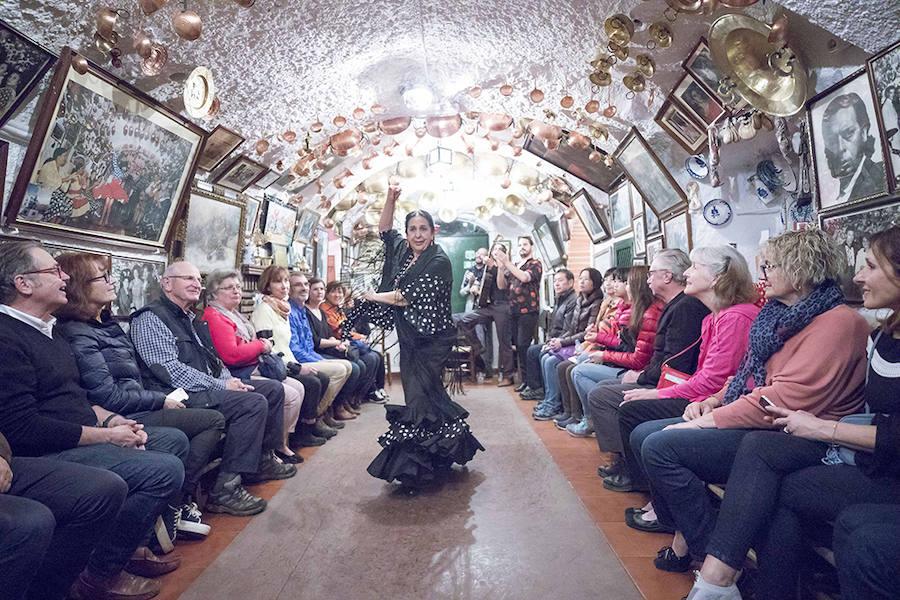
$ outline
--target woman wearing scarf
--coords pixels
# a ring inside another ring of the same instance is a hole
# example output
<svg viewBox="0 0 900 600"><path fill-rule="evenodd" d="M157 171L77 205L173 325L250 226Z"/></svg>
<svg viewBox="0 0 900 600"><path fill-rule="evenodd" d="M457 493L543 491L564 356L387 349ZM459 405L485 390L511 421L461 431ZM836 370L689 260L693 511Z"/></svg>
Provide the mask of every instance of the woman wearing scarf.
<svg viewBox="0 0 900 600"><path fill-rule="evenodd" d="M689 571L692 559L702 560L715 523L715 513L706 489L706 483L726 483L742 438L754 429L770 429L774 426L761 404L768 402L793 411L803 411L834 422L861 407L866 364L865 346L870 327L856 311L844 305L844 297L837 283L845 260L831 239L819 228L785 233L769 241L764 251L763 275L766 279L767 303L751 326L749 347L733 379L715 395L689 407L681 417L644 423L635 429L631 439L644 438L640 453L650 484L653 505L660 525L677 530L672 545L661 549L653 564L665 571Z"/></svg>
<svg viewBox="0 0 900 600"><path fill-rule="evenodd" d="M853 280L862 288L864 305L869 310L888 309L893 312L868 339L869 361L865 391L866 411L877 415L868 424L841 422L797 410L788 410L780 404L768 409L778 430L753 432L744 437L737 452L719 515L706 547L706 557L690 599L740 599L735 583L751 543L757 551L759 573L755 583L756 597L774 600L796 597L796 578L803 556L803 533L807 530L827 531L826 522L834 521L834 549L843 598L887 599L900 597L896 566L900 565L900 547L896 538L900 525L900 343L900 225L873 235L863 265ZM856 449L854 456L837 450L837 445Z"/></svg>
<svg viewBox="0 0 900 600"><path fill-rule="evenodd" d="M375 477L413 487L427 484L451 469L453 463L465 464L483 447L471 433L465 418L469 416L465 409L451 400L444 387L443 372L456 338L456 329L450 317L452 280L451 264L443 249L434 242L435 232L433 218L425 211L408 213L405 220L406 240L393 228L395 205L400 193L399 187L391 184L380 220L380 232L385 245L385 259L379 292L366 292L365 300L347 316L354 323L357 311L367 314L373 323L387 329L395 326L399 341L401 378L406 406L388 404L386 408L390 429L378 439L383 449L368 467L368 472Z"/></svg>

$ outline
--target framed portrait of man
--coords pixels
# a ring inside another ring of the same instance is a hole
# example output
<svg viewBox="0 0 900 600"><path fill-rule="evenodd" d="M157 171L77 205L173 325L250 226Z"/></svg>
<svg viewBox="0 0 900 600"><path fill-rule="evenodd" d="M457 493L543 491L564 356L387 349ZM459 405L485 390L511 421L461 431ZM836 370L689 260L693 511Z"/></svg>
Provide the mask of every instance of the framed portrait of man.
<svg viewBox="0 0 900 600"><path fill-rule="evenodd" d="M15 111L28 96L54 62L55 56L4 22L0 19L0 126L10 119Z"/></svg>
<svg viewBox="0 0 900 600"><path fill-rule="evenodd" d="M85 74L72 67L73 51L64 47L48 88L42 99L32 137L4 213L6 223L25 224L135 244L163 247L171 231L174 218L189 187L203 141L203 130L132 86L90 63Z"/></svg>
<svg viewBox="0 0 900 600"><path fill-rule="evenodd" d="M705 129L693 119L676 103L669 98L663 105L655 118L656 123L688 152L693 155L700 151L707 142L707 135Z"/></svg>
<svg viewBox="0 0 900 600"><path fill-rule="evenodd" d="M726 110L721 102L696 79L689 71L681 79L672 91L670 95L685 111L689 115L705 128L719 120L726 114Z"/></svg>
<svg viewBox="0 0 900 600"><path fill-rule="evenodd" d="M885 161L891 191L896 191L900 186L900 41L867 60L868 73L875 97L876 115L878 119L879 131L886 154L890 159Z"/></svg>
<svg viewBox="0 0 900 600"><path fill-rule="evenodd" d="M888 193L888 182L874 96L864 69L860 70L814 97L807 103L808 124L813 148L812 154L819 210L827 210L881 197Z"/></svg>

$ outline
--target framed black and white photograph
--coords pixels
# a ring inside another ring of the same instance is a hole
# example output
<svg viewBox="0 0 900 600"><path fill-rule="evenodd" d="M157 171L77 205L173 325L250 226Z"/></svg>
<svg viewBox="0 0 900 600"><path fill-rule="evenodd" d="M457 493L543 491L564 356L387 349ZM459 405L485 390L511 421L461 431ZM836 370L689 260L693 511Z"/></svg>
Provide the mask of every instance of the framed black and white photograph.
<svg viewBox="0 0 900 600"><path fill-rule="evenodd" d="M4 22L0 20L0 126L7 122L21 104L29 95L56 59L51 53L23 35Z"/></svg>
<svg viewBox="0 0 900 600"><path fill-rule="evenodd" d="M697 154L707 142L707 134L704 128L692 118L676 103L666 100L655 118L656 123L665 131L690 154Z"/></svg>
<svg viewBox="0 0 900 600"><path fill-rule="evenodd" d="M281 176L281 174L273 170L269 170L260 178L255 183L256 186L262 189L266 189L275 183Z"/></svg>
<svg viewBox="0 0 900 600"><path fill-rule="evenodd" d="M884 150L891 159L885 161L891 191L896 191L900 186L900 42L898 42L867 60L869 78L874 92L878 127Z"/></svg>
<svg viewBox="0 0 900 600"><path fill-rule="evenodd" d="M245 209L245 224L244 233L245 237L251 237L257 228L262 201L258 198L248 195L244 195Z"/></svg>
<svg viewBox="0 0 900 600"><path fill-rule="evenodd" d="M249 186L253 184L264 175L269 170L266 166L242 155L236 159L213 180L213 183L237 192L244 192Z"/></svg>
<svg viewBox="0 0 900 600"><path fill-rule="evenodd" d="M135 311L160 298L161 292L160 282L166 267L166 263L164 259L157 260L113 255L111 259L110 273L115 282L116 298L111 305L112 315L118 317L126 317Z"/></svg>
<svg viewBox="0 0 900 600"><path fill-rule="evenodd" d="M702 124L704 129L719 120L726 114L726 110L718 98L705 88L693 74L687 72L673 89L669 97L679 104L691 118Z"/></svg>
<svg viewBox="0 0 900 600"><path fill-rule="evenodd" d="M246 139L236 132L219 124L215 129L207 135L205 145L198 161L198 167L205 171L211 172L220 166L224 160L234 152Z"/></svg>
<svg viewBox="0 0 900 600"><path fill-rule="evenodd" d="M320 217L318 212L308 209L301 210L297 223L294 238L305 243L309 244L313 242L317 225L319 221Z"/></svg>
<svg viewBox="0 0 900 600"><path fill-rule="evenodd" d="M663 228L666 248L680 249L689 254L692 248L691 229L691 223L690 214L686 211L671 216L663 220Z"/></svg>
<svg viewBox="0 0 900 600"><path fill-rule="evenodd" d="M640 215L643 211L643 201L639 192L632 185L628 185L631 205L631 212L632 216Z"/></svg>
<svg viewBox="0 0 900 600"><path fill-rule="evenodd" d="M572 197L571 204L591 239L592 243L596 244L611 238L611 232L609 227L604 221L604 217L595 210L594 204L586 190L582 189Z"/></svg>
<svg viewBox="0 0 900 600"><path fill-rule="evenodd" d="M875 101L869 81L863 69L812 98L807 104L808 123L813 148L812 152L819 210L825 211L884 196L888 193L888 184Z"/></svg>
<svg viewBox="0 0 900 600"><path fill-rule="evenodd" d="M275 200L271 197L267 197L264 223L262 231L268 238L271 243L285 247L285 253L293 240L298 218L298 213L295 207L283 204Z"/></svg>
<svg viewBox="0 0 900 600"><path fill-rule="evenodd" d="M612 235L617 236L630 231L632 215L631 212L631 202L629 189L630 185L626 182L608 195L609 203L610 225L612 231Z"/></svg>
<svg viewBox="0 0 900 600"><path fill-rule="evenodd" d="M550 268L556 268L564 265L565 261L563 257L564 252L562 244L557 235L552 224L547 217L542 217L537 223L533 232L533 239L537 240L543 250L546 261Z"/></svg>
<svg viewBox="0 0 900 600"><path fill-rule="evenodd" d="M659 219L648 204L644 203L643 213L645 234L648 240L649 240L662 235L661 223Z"/></svg>
<svg viewBox="0 0 900 600"><path fill-rule="evenodd" d="M852 281L853 277L865 264L865 255L869 247L869 238L875 233L889 228L893 225L900 225L900 201L894 197L889 203L843 211L839 214L819 214L819 226L834 239L842 250L846 260L840 283L847 301L854 303L862 303L861 290Z"/></svg>
<svg viewBox="0 0 900 600"><path fill-rule="evenodd" d="M632 225L634 240L634 256L643 256L646 252L646 240L643 215L638 215L632 218Z"/></svg>
<svg viewBox="0 0 900 600"><path fill-rule="evenodd" d="M43 97L31 140L5 211L6 223L15 222L125 242L163 247L171 230L174 217L188 188L203 140L203 130L137 89L90 63L84 75L72 67L73 51L64 47L49 87Z"/></svg>
<svg viewBox="0 0 900 600"><path fill-rule="evenodd" d="M184 241L184 258L198 268L202 274L217 270L234 268L240 266L241 254L243 250L245 207L242 202L207 192L193 190L190 196Z"/></svg>
<svg viewBox="0 0 900 600"><path fill-rule="evenodd" d="M527 136L522 148L573 175L582 181L608 193L611 189L622 176L621 168L615 164L611 167L607 167L603 162L593 162L588 158L593 148L582 149L565 143L560 143L557 149L549 150L540 139L531 135ZM602 150L596 149L602 154Z"/></svg>
<svg viewBox="0 0 900 600"><path fill-rule="evenodd" d="M647 265L651 264L654 258L664 247L664 241L661 236L655 239L649 240L646 243L646 255Z"/></svg>
<svg viewBox="0 0 900 600"><path fill-rule="evenodd" d="M629 179L643 199L659 217L664 217L687 207L687 198L684 192L637 129L633 127L616 150L614 156L621 166Z"/></svg>

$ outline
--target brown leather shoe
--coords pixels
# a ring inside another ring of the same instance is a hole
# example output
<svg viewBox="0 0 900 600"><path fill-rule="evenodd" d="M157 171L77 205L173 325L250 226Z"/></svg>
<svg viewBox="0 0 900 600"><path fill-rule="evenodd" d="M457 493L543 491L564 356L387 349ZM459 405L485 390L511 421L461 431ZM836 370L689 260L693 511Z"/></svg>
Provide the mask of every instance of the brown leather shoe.
<svg viewBox="0 0 900 600"><path fill-rule="evenodd" d="M356 415L344 409L344 407L340 407L334 410L334 417L336 420L343 421L352 420L357 418Z"/></svg>
<svg viewBox="0 0 900 600"><path fill-rule="evenodd" d="M515 383L512 377L504 377L506 378L501 378L498 382L497 387L504 387L513 386Z"/></svg>
<svg viewBox="0 0 900 600"><path fill-rule="evenodd" d="M175 570L180 566L180 557L175 553L171 553L160 556L155 555L148 547L142 546L137 549L130 560L125 564L124 570L132 574L148 578L155 578Z"/></svg>
<svg viewBox="0 0 900 600"><path fill-rule="evenodd" d="M79 576L70 590L70 597L75 600L148 600L158 595L161 587L158 581L138 576L122 571L116 576L102 579L93 576L86 569Z"/></svg>
<svg viewBox="0 0 900 600"><path fill-rule="evenodd" d="M359 415L362 411L358 407L350 403L346 403L339 408L342 408L348 412L355 415Z"/></svg>

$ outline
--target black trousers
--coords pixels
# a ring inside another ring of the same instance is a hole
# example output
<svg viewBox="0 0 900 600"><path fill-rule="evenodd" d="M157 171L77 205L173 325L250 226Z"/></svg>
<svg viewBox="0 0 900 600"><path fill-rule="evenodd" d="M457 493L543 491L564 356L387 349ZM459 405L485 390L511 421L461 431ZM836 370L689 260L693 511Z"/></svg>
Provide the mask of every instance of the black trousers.
<svg viewBox="0 0 900 600"><path fill-rule="evenodd" d="M897 575L900 564L900 504L859 504L846 509L839 516L834 527L834 550L842 596L848 598L864 598L874 600L890 600L900 597L900 579Z"/></svg>
<svg viewBox="0 0 900 600"><path fill-rule="evenodd" d="M197 483L197 475L213 458L213 454L225 429L226 423L225 417L219 411L209 409L184 408L186 409L165 409L129 415L129 417L144 425L175 428L183 432L189 440L189 450L184 462L185 476L183 489L190 492Z"/></svg>
<svg viewBox="0 0 900 600"><path fill-rule="evenodd" d="M302 375L304 374L292 375L293 378L301 382L304 388L304 398L302 402L299 419L308 421L316 419L318 406L329 383L328 375L318 372L314 374Z"/></svg>
<svg viewBox="0 0 900 600"><path fill-rule="evenodd" d="M492 321L495 325L497 331L499 352L498 363L498 368L502 376L511 376L513 371L512 342L515 330L511 321L509 302L499 302L463 314L459 321L459 327L469 342L475 355L483 358L487 369L491 368L491 357L486 347L478 337L476 329L480 324L489 330Z"/></svg>
<svg viewBox="0 0 900 600"><path fill-rule="evenodd" d="M568 360L564 360L557 365L558 382L563 409L563 413L579 419L583 416L582 411L581 403L573 384L571 373L576 364Z"/></svg>
<svg viewBox="0 0 900 600"><path fill-rule="evenodd" d="M262 450L276 449L281 447L282 443L284 418L283 414L284 390L282 383L271 380L253 380L252 384L256 391L251 392L224 390L216 390L206 391L197 398L191 395L185 403L188 407L197 407L198 399L202 408L213 408L224 415L226 422L226 434L221 471L233 473L254 473L258 471Z"/></svg>
<svg viewBox="0 0 900 600"><path fill-rule="evenodd" d="M535 338L539 313L533 312L534 313L517 314L512 312L511 319L511 330L516 348L517 368L520 382L524 382L525 378L527 355L528 350Z"/></svg>
<svg viewBox="0 0 900 600"><path fill-rule="evenodd" d="M626 464L635 490L648 491L649 487L646 473L641 460L640 445L643 441L643 436L638 440L632 440L632 433L636 427L646 422L682 416L689 401L682 399L657 399L653 400L636 400L620 405L618 411L618 421Z"/></svg>
<svg viewBox="0 0 900 600"><path fill-rule="evenodd" d="M11 489L0 497L0 599L60 600L66 597L69 587L86 564L95 543L108 532L126 498L128 486L119 476L107 470L68 462L39 458L18 457L11 460L13 476Z"/></svg>

